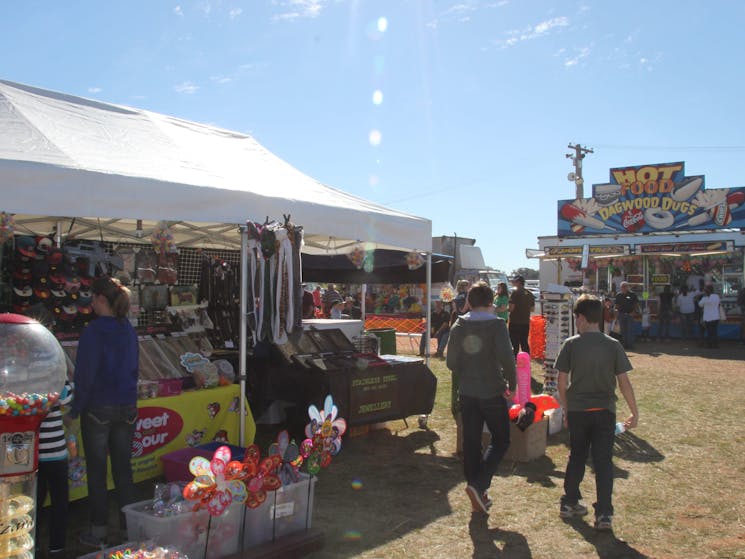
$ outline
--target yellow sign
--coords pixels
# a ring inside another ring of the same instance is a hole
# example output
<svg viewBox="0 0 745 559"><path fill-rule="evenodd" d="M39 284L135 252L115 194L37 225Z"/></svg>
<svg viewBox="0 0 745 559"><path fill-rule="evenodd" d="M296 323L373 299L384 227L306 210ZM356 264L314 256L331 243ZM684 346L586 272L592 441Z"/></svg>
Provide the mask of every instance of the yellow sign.
<svg viewBox="0 0 745 559"><path fill-rule="evenodd" d="M185 392L177 396L138 400L138 416L132 450L133 480L139 482L163 474L161 456L176 450L217 441L225 442L234 445L239 445L240 399L240 385L235 384L228 386ZM86 472L82 441L78 441L78 456L69 458L70 496L71 501L87 496ZM256 428L250 409L247 409L245 425L245 445L251 444L254 439ZM80 435L77 420L71 431ZM113 480L109 472L108 487L113 488Z"/></svg>

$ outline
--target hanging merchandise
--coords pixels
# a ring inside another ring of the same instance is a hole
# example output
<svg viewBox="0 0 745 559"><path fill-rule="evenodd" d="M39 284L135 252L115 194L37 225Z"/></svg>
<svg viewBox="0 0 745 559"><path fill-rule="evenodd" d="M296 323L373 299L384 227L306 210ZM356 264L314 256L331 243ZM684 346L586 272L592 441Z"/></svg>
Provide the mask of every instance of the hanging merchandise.
<svg viewBox="0 0 745 559"><path fill-rule="evenodd" d="M201 266L199 285L199 301L206 301L208 320L214 326L209 329L212 343L214 347L229 349L235 348L239 325L238 285L232 263L219 258L209 257L204 255Z"/></svg>
<svg viewBox="0 0 745 559"><path fill-rule="evenodd" d="M440 292L440 300L444 303L448 303L452 302L455 298L455 294L454 289L450 283L447 283L441 287Z"/></svg>
<svg viewBox="0 0 745 559"><path fill-rule="evenodd" d="M250 277L247 278L250 301L247 311L249 328L251 328L254 342L268 341L278 344L285 344L290 333L303 326L300 306L302 302L300 251L302 247L302 228L291 223L286 215L284 226L275 221L260 224L247 221L247 246Z"/></svg>
<svg viewBox="0 0 745 559"><path fill-rule="evenodd" d="M156 253L163 254L176 253L177 249L175 241L171 230L166 221L159 221L153 230L151 237L151 242Z"/></svg>
<svg viewBox="0 0 745 559"><path fill-rule="evenodd" d="M0 245L11 239L13 236L15 228L15 224L14 217L12 214L2 211L0 214Z"/></svg>
<svg viewBox="0 0 745 559"><path fill-rule="evenodd" d="M365 253L364 249L360 246L356 245L352 251L346 255L354 266L358 269L362 269L365 259Z"/></svg>
<svg viewBox="0 0 745 559"><path fill-rule="evenodd" d="M408 269L412 271L418 269L424 265L425 261L424 257L420 253L416 251L411 251L406 256L406 261Z"/></svg>

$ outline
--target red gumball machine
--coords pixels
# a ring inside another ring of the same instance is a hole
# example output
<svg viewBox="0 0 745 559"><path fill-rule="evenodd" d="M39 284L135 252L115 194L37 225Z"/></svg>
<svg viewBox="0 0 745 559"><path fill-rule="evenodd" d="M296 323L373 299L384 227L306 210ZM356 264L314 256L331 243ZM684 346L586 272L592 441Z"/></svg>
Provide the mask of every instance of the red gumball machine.
<svg viewBox="0 0 745 559"><path fill-rule="evenodd" d="M60 344L47 328L29 317L13 314L0 314L0 558L32 559L34 555L34 531L36 512L36 475L38 467L38 440L40 423L59 398L66 374L66 360Z"/></svg>

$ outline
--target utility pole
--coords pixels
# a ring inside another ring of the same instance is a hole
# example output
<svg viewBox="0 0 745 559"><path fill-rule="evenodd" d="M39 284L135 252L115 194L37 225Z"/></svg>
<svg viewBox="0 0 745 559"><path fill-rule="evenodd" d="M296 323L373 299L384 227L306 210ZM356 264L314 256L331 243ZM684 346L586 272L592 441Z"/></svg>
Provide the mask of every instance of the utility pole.
<svg viewBox="0 0 745 559"><path fill-rule="evenodd" d="M565 155L566 158L571 158L576 171L567 176L568 180L576 183L576 199L578 200L583 198L583 188L584 180L582 176L582 161L587 153L594 153L593 149L583 147L579 144L572 145L571 143L567 146L571 149L575 150L574 154L570 153Z"/></svg>

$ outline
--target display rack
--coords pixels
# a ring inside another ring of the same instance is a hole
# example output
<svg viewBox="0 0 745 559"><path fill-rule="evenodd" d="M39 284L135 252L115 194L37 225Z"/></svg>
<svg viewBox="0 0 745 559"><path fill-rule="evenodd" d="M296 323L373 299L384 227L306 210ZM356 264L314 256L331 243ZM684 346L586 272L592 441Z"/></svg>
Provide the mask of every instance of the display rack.
<svg viewBox="0 0 745 559"><path fill-rule="evenodd" d="M561 346L566 339L574 334L575 327L573 313L573 299L547 293L540 302L543 315L545 319L545 334L546 344L544 366L544 393L554 395L558 389L558 371L554 368L555 361L558 356Z"/></svg>

